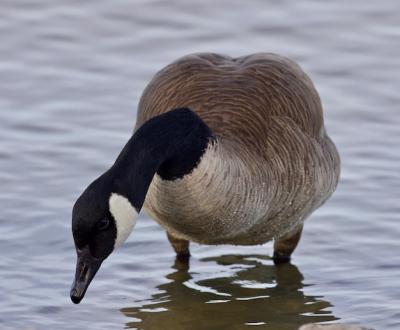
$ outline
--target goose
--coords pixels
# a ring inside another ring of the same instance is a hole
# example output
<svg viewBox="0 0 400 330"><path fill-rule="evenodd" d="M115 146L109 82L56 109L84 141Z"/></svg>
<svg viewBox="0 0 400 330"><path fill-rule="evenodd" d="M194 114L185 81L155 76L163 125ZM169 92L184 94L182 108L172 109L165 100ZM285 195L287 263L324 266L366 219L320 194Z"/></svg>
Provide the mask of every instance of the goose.
<svg viewBox="0 0 400 330"><path fill-rule="evenodd" d="M188 260L190 241L205 244L259 245L274 240L274 262L287 262L300 239L305 219L331 196L337 185L340 172L340 159L336 148L325 129L320 98L311 80L298 64L285 57L269 53L259 53L237 58L211 53L188 54L168 65L156 74L144 90L139 102L134 133L110 168L90 184L77 200L72 211L72 230L77 256L76 272L70 295L73 303L79 303L103 261L128 238L134 227L139 213L142 209L165 229L169 240L179 259Z"/></svg>

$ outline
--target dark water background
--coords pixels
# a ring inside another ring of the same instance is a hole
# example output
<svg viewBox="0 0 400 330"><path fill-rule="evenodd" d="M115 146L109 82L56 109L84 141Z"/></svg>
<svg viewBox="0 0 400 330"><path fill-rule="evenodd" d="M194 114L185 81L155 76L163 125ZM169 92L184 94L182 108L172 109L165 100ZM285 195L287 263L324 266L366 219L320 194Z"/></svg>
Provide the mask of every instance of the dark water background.
<svg viewBox="0 0 400 330"><path fill-rule="evenodd" d="M125 327L141 329L294 329L306 322L359 322L380 329L400 329L400 199L400 94L400 4L397 0L315 1L152 1L0 0L0 329L121 329ZM129 241L104 264L81 305L74 306L68 298L75 265L75 254L70 229L70 215L73 202L85 186L111 164L133 130L139 94L156 71L179 56L196 51L213 51L237 56L260 51L276 52L294 58L311 75L323 100L327 129L339 148L343 163L341 184L332 199L310 217L292 265L275 267L269 258L271 245L244 248L228 246L217 247L193 245L190 269L174 263L174 255L161 228L143 214Z"/></svg>

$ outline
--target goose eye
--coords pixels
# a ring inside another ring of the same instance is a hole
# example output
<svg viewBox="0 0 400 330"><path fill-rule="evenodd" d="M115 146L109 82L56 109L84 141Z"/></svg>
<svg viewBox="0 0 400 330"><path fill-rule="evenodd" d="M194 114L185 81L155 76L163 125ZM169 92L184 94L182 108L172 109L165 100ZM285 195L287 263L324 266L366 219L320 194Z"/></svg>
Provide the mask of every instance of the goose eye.
<svg viewBox="0 0 400 330"><path fill-rule="evenodd" d="M101 219L97 224L97 228L100 230L104 230L108 228L107 227L109 226L109 219L105 218Z"/></svg>

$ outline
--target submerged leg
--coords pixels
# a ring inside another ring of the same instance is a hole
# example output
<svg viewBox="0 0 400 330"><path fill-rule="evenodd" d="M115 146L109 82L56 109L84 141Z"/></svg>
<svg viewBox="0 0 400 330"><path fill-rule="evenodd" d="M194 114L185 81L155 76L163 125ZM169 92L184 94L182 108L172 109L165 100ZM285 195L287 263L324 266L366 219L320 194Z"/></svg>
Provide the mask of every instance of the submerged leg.
<svg viewBox="0 0 400 330"><path fill-rule="evenodd" d="M273 258L275 263L281 263L290 261L291 255L297 246L302 234L303 224L301 226L290 232L284 236L274 241L274 251Z"/></svg>
<svg viewBox="0 0 400 330"><path fill-rule="evenodd" d="M177 238L167 232L167 237L170 242L176 253L176 257L181 261L188 261L190 257L189 245L189 241L182 239Z"/></svg>

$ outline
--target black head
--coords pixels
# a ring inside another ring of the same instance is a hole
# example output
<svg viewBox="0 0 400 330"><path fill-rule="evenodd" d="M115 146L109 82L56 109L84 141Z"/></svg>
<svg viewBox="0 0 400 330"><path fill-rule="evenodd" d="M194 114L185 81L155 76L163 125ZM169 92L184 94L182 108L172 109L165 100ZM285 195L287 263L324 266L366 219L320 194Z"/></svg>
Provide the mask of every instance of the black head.
<svg viewBox="0 0 400 330"><path fill-rule="evenodd" d="M110 255L114 248L117 234L117 228L115 220L109 209L109 197L111 193L111 187L103 177L103 180L98 179L87 188L78 199L74 205L72 217L72 226L73 236L78 257L76 269L75 279L71 289L71 298L74 303L79 303L83 297L91 281L98 270L102 262Z"/></svg>

